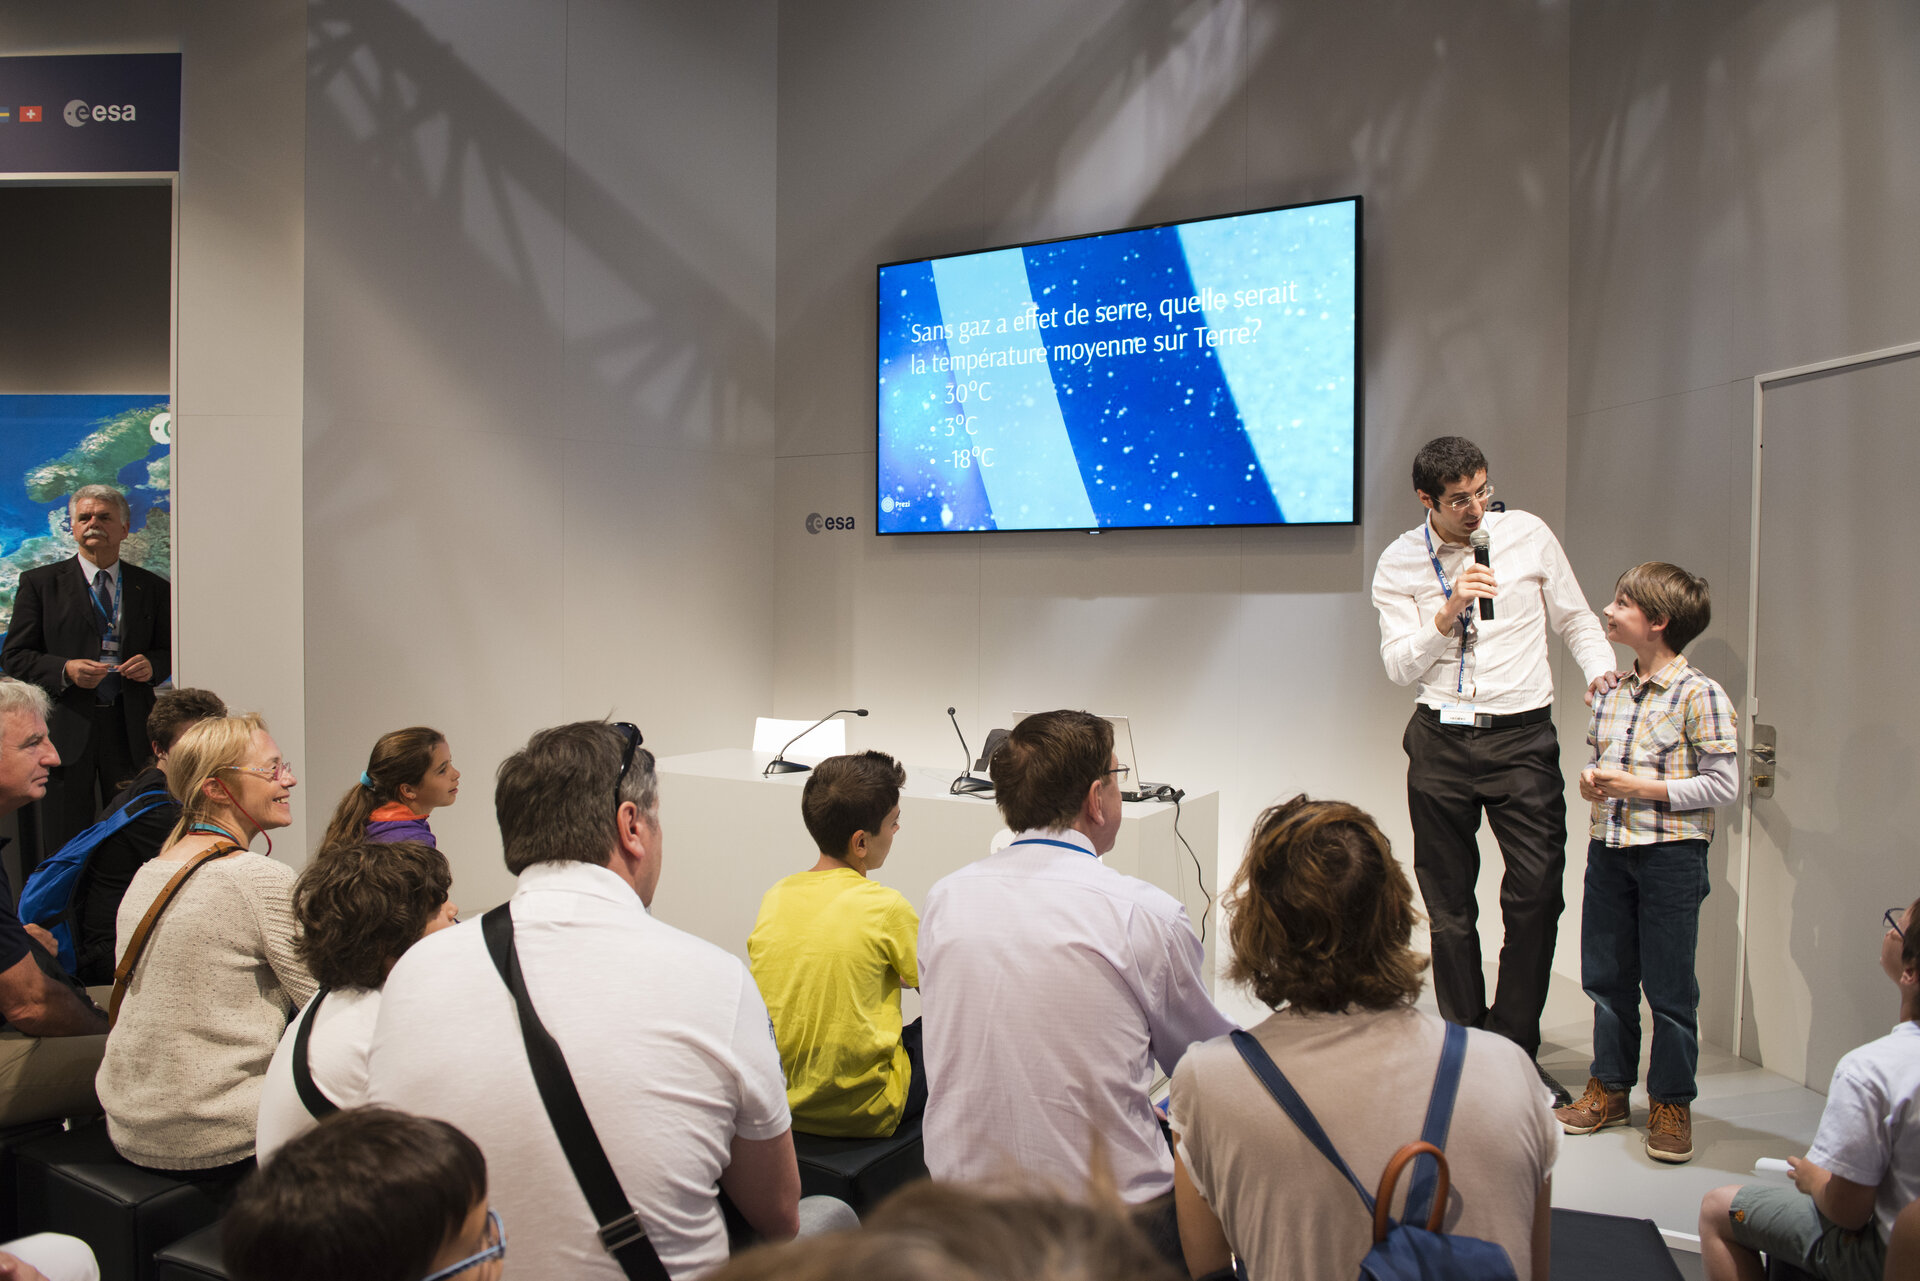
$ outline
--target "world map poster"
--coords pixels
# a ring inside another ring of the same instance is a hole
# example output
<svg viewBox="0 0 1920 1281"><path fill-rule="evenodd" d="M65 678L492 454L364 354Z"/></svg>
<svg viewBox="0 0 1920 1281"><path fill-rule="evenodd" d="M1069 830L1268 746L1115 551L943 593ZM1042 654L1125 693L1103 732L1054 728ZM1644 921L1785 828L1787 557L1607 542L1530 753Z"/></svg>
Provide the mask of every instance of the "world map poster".
<svg viewBox="0 0 1920 1281"><path fill-rule="evenodd" d="M20 576L23 571L69 558L77 553L69 522L68 500L72 492L88 484L110 484L126 494L131 509L130 534L120 551L123 559L171 579L171 412L166 394L104 395L0 395L0 637L10 625Z"/></svg>

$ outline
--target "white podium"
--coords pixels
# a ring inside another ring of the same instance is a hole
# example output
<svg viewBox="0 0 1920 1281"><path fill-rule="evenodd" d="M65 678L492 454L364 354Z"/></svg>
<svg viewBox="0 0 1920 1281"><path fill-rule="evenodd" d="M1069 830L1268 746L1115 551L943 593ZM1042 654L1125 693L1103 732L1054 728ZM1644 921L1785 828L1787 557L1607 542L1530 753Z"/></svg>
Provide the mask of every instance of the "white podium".
<svg viewBox="0 0 1920 1281"><path fill-rule="evenodd" d="M810 868L819 856L801 820L800 797L809 773L760 776L772 753L725 749L658 760L664 842L663 871L652 909L656 918L708 940L746 959L746 945L764 892L782 877ZM957 770L909 765L901 799L901 827L886 863L872 878L899 890L919 910L934 882L984 855L1004 822L992 800L947 792ZM1193 856L1175 835L1175 805L1155 802L1125 803L1120 836L1104 860L1109 867L1157 885L1183 903L1197 931L1207 904L1196 879L1195 856L1210 878L1217 859L1218 793L1189 794L1180 805L1179 832L1192 847ZM1206 976L1211 990L1217 921L1209 915L1206 928ZM1217 897L1221 887L1208 883L1206 888Z"/></svg>

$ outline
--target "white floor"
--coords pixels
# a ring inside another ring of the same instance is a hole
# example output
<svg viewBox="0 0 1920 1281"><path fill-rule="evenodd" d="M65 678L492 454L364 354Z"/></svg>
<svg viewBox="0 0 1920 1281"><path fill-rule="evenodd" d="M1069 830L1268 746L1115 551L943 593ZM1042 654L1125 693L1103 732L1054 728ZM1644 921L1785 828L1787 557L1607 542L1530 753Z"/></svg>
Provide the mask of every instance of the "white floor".
<svg viewBox="0 0 1920 1281"><path fill-rule="evenodd" d="M1755 1158L1803 1156L1812 1140L1826 1097L1736 1057L1721 1048L1702 1045L1698 1069L1699 1096L1693 1107L1695 1157L1687 1165L1665 1165L1646 1156L1643 1146L1647 1107L1644 1088L1633 1091L1633 1125L1584 1136L1566 1136L1554 1177L1555 1206L1652 1219L1677 1249L1695 1249L1700 1197L1714 1188L1731 1182L1786 1181L1785 1175L1754 1174ZM1555 974L1544 1021L1540 1060L1576 1097L1585 1086L1591 1059L1591 1004L1574 983Z"/></svg>

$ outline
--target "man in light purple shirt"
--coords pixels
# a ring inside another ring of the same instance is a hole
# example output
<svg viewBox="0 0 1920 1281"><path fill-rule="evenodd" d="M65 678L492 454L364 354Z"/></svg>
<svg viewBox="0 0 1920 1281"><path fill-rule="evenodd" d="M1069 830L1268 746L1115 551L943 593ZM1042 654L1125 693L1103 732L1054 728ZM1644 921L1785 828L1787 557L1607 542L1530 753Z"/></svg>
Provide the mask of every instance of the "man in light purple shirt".
<svg viewBox="0 0 1920 1281"><path fill-rule="evenodd" d="M1171 1260L1181 1260L1172 1207L1173 1158L1149 1098L1156 1064L1169 1075L1190 1045L1233 1030L1208 997L1203 978L1203 950L1181 905L1158 888L1108 868L1098 860L1113 846L1121 821L1122 774L1108 721L1081 711L1055 711L1022 719L990 761L998 805L1015 836L1011 845L937 882L927 897L918 940L929 1094L925 1126L926 1161L935 1178L979 1181L1011 1176L1042 1180L1073 1194L1084 1188L1097 1163L1105 1166L1142 1225Z"/></svg>

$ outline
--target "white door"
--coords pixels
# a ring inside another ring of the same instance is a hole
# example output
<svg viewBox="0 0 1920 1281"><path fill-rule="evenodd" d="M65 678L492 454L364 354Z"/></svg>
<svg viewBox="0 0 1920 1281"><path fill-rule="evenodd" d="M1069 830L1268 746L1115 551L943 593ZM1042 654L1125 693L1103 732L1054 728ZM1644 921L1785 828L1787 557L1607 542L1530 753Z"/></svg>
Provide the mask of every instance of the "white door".
<svg viewBox="0 0 1920 1281"><path fill-rule="evenodd" d="M1750 836L1742 1054L1822 1092L1840 1055L1886 1032L1898 1018L1898 993L1876 964L1884 909L1920 898L1920 354L1908 354L1767 384L1763 390L1751 708L1746 732L1772 726L1777 740L1773 795L1755 795L1752 757L1746 763Z"/></svg>

